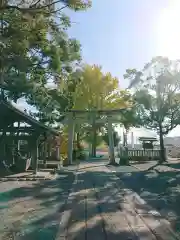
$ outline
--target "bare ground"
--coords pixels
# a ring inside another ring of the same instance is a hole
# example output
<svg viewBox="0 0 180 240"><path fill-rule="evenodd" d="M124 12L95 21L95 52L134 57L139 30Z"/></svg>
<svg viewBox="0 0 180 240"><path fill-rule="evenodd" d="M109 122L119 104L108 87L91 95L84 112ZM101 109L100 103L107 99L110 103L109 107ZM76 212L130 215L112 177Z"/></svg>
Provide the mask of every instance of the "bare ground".
<svg viewBox="0 0 180 240"><path fill-rule="evenodd" d="M14 181L0 182L0 218L1 216L0 225L0 239L4 240L17 239L27 239L43 239L44 235L49 239L53 239L58 227L59 223L59 216L63 210L63 207L69 193L69 190L74 179L74 176L72 172L67 172L61 175L61 180L44 181L42 182Z"/></svg>
<svg viewBox="0 0 180 240"><path fill-rule="evenodd" d="M110 167L108 172L105 161L100 163L95 161L89 164L81 164L78 175L78 179L75 178L73 171L68 169L59 175L61 179L41 182L19 182L0 182L0 239L5 240L37 240L45 239L50 240L64 240L105 239L109 240L122 239L147 239L157 239L150 229L148 224L156 230L160 234L164 234L165 229L160 224L159 216L152 216L141 204L137 207L141 213L137 214L131 203L133 199L128 197L132 195L128 193L132 190L136 192L155 209L170 220L174 228L174 231L178 232L178 216L180 209L178 211L180 194L172 188L180 186L180 176L176 175L180 173L168 168L167 172L148 171L129 166L130 167ZM163 204L170 197L173 192L173 202L167 205ZM167 232L162 239L170 239ZM173 219L167 216L171 212L173 212ZM140 215L146 218L147 223L145 223ZM76 180L75 186L71 184ZM179 201L176 205L174 199ZM73 195L70 193L73 188Z"/></svg>
<svg viewBox="0 0 180 240"><path fill-rule="evenodd" d="M157 165L153 162L144 164L138 164L132 165L137 168L137 171L131 172L130 174L126 174L119 171L116 172L117 176L120 177L128 188L134 191L153 208L160 212L162 216L166 218L172 225L174 231L178 234L180 233L180 173L180 161L172 159L169 162L163 165ZM150 168L152 170L147 170ZM155 167L151 166L155 165Z"/></svg>

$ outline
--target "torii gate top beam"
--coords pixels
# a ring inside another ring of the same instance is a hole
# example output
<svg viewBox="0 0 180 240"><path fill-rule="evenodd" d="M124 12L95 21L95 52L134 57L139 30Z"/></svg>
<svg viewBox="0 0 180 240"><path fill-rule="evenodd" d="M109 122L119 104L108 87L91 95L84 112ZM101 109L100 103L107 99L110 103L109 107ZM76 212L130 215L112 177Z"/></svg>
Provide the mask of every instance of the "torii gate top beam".
<svg viewBox="0 0 180 240"><path fill-rule="evenodd" d="M65 113L65 117L63 121L62 122L66 123L68 118L70 117L70 116L74 118L74 121L76 121L76 119L79 123L80 121L85 123L90 121L91 122L93 117L94 119L95 117L95 122L98 123L106 123L108 117L111 117L113 123L119 123L120 121L119 115L120 115L130 109L126 108L120 108L122 109L104 110L95 110L97 109L89 110L77 110L73 109L68 111ZM98 115L100 117L104 117L100 119L96 119Z"/></svg>
<svg viewBox="0 0 180 240"><path fill-rule="evenodd" d="M68 111L68 112L72 112L76 114L91 113L97 113L106 115L111 114L117 114L123 111L127 111L129 109L127 108L123 108L119 109L114 109L110 110L110 109L105 110L105 109L100 110L96 109L88 110L79 110L73 109Z"/></svg>

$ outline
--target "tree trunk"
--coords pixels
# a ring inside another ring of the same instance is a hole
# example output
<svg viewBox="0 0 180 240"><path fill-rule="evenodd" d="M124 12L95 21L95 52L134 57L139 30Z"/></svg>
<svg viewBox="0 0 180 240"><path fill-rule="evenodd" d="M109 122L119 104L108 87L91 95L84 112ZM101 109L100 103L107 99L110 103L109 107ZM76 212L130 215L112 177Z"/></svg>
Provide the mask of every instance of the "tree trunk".
<svg viewBox="0 0 180 240"><path fill-rule="evenodd" d="M92 157L94 157L95 159L96 155L96 150L97 138L96 131L96 127L94 124L93 128L93 132L92 135L93 133L92 140Z"/></svg>
<svg viewBox="0 0 180 240"><path fill-rule="evenodd" d="M127 147L127 138L128 130L126 128L124 132L123 130L123 146L126 147Z"/></svg>
<svg viewBox="0 0 180 240"><path fill-rule="evenodd" d="M160 163L162 163L166 161L165 151L164 144L163 134L161 122L159 125L159 131L160 145Z"/></svg>
<svg viewBox="0 0 180 240"><path fill-rule="evenodd" d="M123 131L123 158L124 156L123 162L124 160L123 164L124 166L124 164L127 165L129 164L128 151L128 145L127 141L128 129L127 130L126 126L124 130L126 131ZM121 159L120 162L121 164Z"/></svg>
<svg viewBox="0 0 180 240"><path fill-rule="evenodd" d="M81 149L80 138L80 133L78 131L76 135L77 139L76 138L77 142L77 150L80 150Z"/></svg>
<svg viewBox="0 0 180 240"><path fill-rule="evenodd" d="M96 136L97 138L96 131L96 127L95 118L93 118L92 127L92 148L91 157L95 158L96 156L96 149L97 141Z"/></svg>
<svg viewBox="0 0 180 240"><path fill-rule="evenodd" d="M4 160L6 156L5 155L5 144L6 134L7 128L5 128L1 130L3 131L1 136L0 139L0 150L1 160Z"/></svg>

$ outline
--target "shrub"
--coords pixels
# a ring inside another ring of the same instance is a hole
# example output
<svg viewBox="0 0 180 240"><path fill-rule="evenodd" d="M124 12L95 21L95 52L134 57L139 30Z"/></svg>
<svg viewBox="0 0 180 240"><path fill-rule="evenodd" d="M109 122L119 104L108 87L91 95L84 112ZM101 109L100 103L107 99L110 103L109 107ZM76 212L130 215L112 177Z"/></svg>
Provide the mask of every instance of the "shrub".
<svg viewBox="0 0 180 240"><path fill-rule="evenodd" d="M128 156L121 156L120 159L120 163L119 161L120 165L129 165L129 160Z"/></svg>

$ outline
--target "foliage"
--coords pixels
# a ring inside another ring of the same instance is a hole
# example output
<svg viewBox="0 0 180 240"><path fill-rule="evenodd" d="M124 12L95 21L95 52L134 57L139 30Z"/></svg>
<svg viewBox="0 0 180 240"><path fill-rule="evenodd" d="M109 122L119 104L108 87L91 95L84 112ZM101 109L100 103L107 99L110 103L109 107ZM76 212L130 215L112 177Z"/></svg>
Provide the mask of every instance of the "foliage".
<svg viewBox="0 0 180 240"><path fill-rule="evenodd" d="M100 145L101 145L101 144L103 140L103 138L99 132L97 130L96 135L96 147ZM92 143L93 139L93 136L90 134L88 134L84 136L84 139L86 143Z"/></svg>
<svg viewBox="0 0 180 240"><path fill-rule="evenodd" d="M109 73L103 73L101 67L95 65L91 66L92 65L83 65L81 72L81 78L76 87L74 92L72 94L73 101L74 105L73 104L73 109L84 110L94 110L92 109L100 110L117 109L124 108L130 105L129 97L129 93L124 90L120 90L118 84L118 79L114 77Z"/></svg>
<svg viewBox="0 0 180 240"><path fill-rule="evenodd" d="M78 11L79 10L84 10L91 6L91 1L89 0L88 1L82 0L35 0L31 1L27 0L6 0L0 2L0 11L9 10L17 10L22 13L24 14L28 14L30 15L38 13L42 10L52 14L55 13L56 13L67 7L74 10Z"/></svg>
<svg viewBox="0 0 180 240"><path fill-rule="evenodd" d="M16 102L20 98L24 98L31 105L36 107L38 111L37 116L43 121L53 122L55 120L59 120L59 111L66 109L69 103L69 99L66 92L60 87L64 81L72 83L75 74L74 70L81 60L80 51L80 46L79 42L68 37L67 30L70 26L70 22L67 16L62 13L58 14L59 18L54 18L53 13L47 11L38 4L45 4L45 1L35 1L33 7L29 5L30 1L23 1L19 4L14 1L1 1L0 10L0 87L4 95ZM76 9L78 4L80 9L81 1L61 1L60 2ZM24 5L30 13L30 16L24 13ZM34 8L39 10L33 13Z"/></svg>
<svg viewBox="0 0 180 240"><path fill-rule="evenodd" d="M128 156L120 156L120 162L119 163L121 166L126 165L126 166L129 165L129 160Z"/></svg>
<svg viewBox="0 0 180 240"><path fill-rule="evenodd" d="M121 116L120 120L123 125L126 130L126 131L130 131L128 130L132 127L139 126L139 117L137 113L137 106L135 104L131 107L133 108L127 109L126 112L125 110Z"/></svg>
<svg viewBox="0 0 180 240"><path fill-rule="evenodd" d="M114 147L117 147L120 141L120 137L119 137L117 132L115 131L113 131L113 135ZM109 146L109 137L107 131L102 137L103 141Z"/></svg>
<svg viewBox="0 0 180 240"><path fill-rule="evenodd" d="M134 95L137 102L139 114L141 125L145 126L156 131L160 136L160 142L162 153L162 158L164 161L164 149L163 136L167 134L180 123L180 68L179 61L170 61L169 59L161 57L153 58L150 63L146 64L141 74L135 75L135 76L131 83L132 87L134 87ZM130 72L129 79L132 75Z"/></svg>
<svg viewBox="0 0 180 240"><path fill-rule="evenodd" d="M84 151L84 148L81 144L80 147L73 150L73 159L75 160L79 159L80 160L85 160L87 157Z"/></svg>

